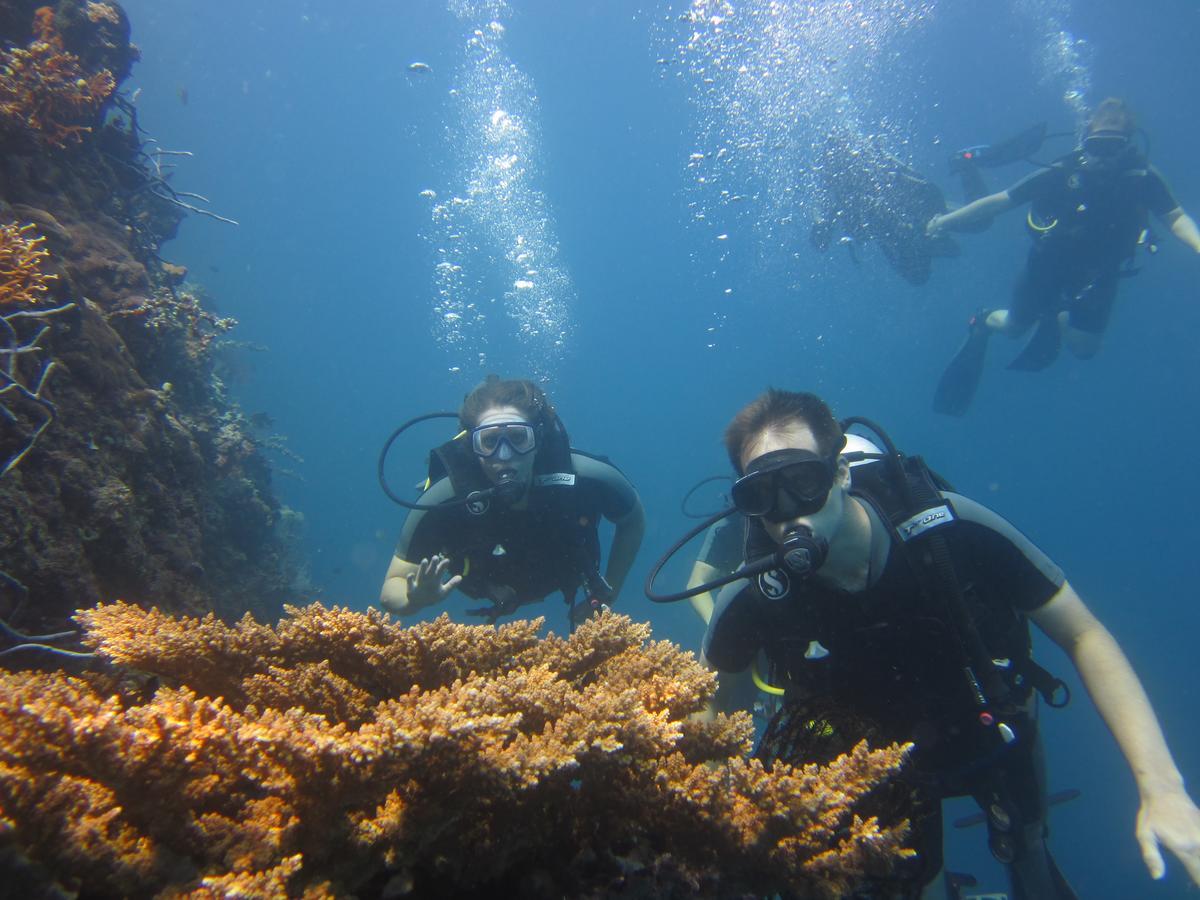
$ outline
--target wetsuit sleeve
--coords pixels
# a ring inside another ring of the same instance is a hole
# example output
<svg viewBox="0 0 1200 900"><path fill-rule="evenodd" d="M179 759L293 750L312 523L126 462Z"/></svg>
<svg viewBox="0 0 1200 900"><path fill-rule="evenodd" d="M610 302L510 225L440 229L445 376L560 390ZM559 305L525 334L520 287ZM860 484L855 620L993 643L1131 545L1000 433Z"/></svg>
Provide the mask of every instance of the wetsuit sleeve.
<svg viewBox="0 0 1200 900"><path fill-rule="evenodd" d="M741 564L743 553L744 521L741 516L735 514L722 519L709 528L697 560L721 572L732 572Z"/></svg>
<svg viewBox="0 0 1200 900"><path fill-rule="evenodd" d="M403 527L394 552L395 557L414 563L448 549L438 521L444 517L431 510L410 510ZM424 492L416 502L423 505L440 503L453 498L453 489L449 479L441 479Z"/></svg>
<svg viewBox="0 0 1200 900"><path fill-rule="evenodd" d="M1151 165L1145 180L1146 190L1145 204L1147 209L1157 216L1162 217L1179 207L1180 205L1163 176L1156 168Z"/></svg>
<svg viewBox="0 0 1200 900"><path fill-rule="evenodd" d="M703 650L706 660L720 671L741 672L751 664L762 644L760 625L761 618L757 613L758 595L746 580L742 579L725 586L719 595L703 641Z"/></svg>
<svg viewBox="0 0 1200 900"><path fill-rule="evenodd" d="M599 501L599 511L608 520L618 522L627 516L639 503L636 491L626 477L611 463L580 453L572 453L572 461L577 478L591 483L595 489L595 495Z"/></svg>
<svg viewBox="0 0 1200 900"><path fill-rule="evenodd" d="M981 592L992 596L1022 612L1035 610L1050 600L1066 582L1063 571L1031 541L1010 523L988 508L962 495L946 493L960 524L959 532L963 545L961 558L965 564L959 578L973 582Z"/></svg>
<svg viewBox="0 0 1200 900"><path fill-rule="evenodd" d="M1039 170L1028 175L1009 188L1007 192L1014 205L1022 205L1044 196L1049 193L1056 181L1060 176L1060 169L1056 166L1051 166Z"/></svg>

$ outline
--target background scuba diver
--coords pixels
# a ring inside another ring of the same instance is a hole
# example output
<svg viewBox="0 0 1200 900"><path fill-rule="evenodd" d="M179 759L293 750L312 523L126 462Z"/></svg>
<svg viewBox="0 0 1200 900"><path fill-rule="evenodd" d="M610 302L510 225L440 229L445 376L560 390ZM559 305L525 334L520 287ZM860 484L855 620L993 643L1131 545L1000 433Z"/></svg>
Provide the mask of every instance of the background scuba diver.
<svg viewBox="0 0 1200 900"><path fill-rule="evenodd" d="M380 602L389 611L408 615L440 601L457 587L470 597L487 599L493 605L468 611L493 621L559 590L570 607L571 622L575 624L615 600L638 551L644 530L644 515L637 493L625 477L607 461L570 448L565 429L542 390L529 381L503 380L491 375L466 398L458 415L463 432L431 453L431 482L420 498L420 505L447 504L435 509L412 509L406 520L383 585ZM599 575L600 553L598 527L601 515L615 525L604 578ZM489 486L499 489L482 503L448 502ZM581 586L585 596L575 602Z"/></svg>
<svg viewBox="0 0 1200 900"><path fill-rule="evenodd" d="M876 242L892 268L913 286L926 283L931 275L933 257L958 257L961 248L947 235L927 235L926 222L949 208L940 188L907 165L846 128L839 128L826 139L817 167L821 180L823 214L811 225L810 242L823 253L835 242L846 247L852 258L858 264L857 245L870 241ZM1045 135L1045 125L1037 125L999 144L962 149L950 159L951 172L961 178L965 201L972 201L987 193L981 170L1023 160L1039 148Z"/></svg>
<svg viewBox="0 0 1200 900"><path fill-rule="evenodd" d="M1052 696L1057 681L1030 660L1029 619L1067 652L1131 769L1141 797L1136 830L1144 861L1155 879L1165 874L1160 843L1181 859L1193 881L1200 885L1200 813L1188 795L1141 684L1111 634L1097 621L1055 565L1007 522L974 501L950 491L916 458L899 456L885 439L894 469L850 468L841 456L844 432L819 397L771 390L739 412L726 432L726 448L739 477L732 494L738 509L751 520L744 556L748 561L798 550L809 564L788 570L791 561L722 589L704 640L704 657L722 671L741 671L763 650L773 664L772 682L787 687L788 704L762 740L765 747L813 747L806 730L852 746L865 732L874 741L913 741L916 745L906 778L916 797L914 870L898 872L901 882L879 885L885 896L916 896L941 867L941 798L971 794L988 814L990 846L1009 871L1016 898L1073 898L1045 847L1045 791L1032 687ZM906 494L921 500L916 509L895 499Z"/></svg>
<svg viewBox="0 0 1200 900"><path fill-rule="evenodd" d="M1032 204L1026 220L1034 242L1013 293L1010 309L980 310L969 321L969 335L940 381L935 398L934 410L951 415L964 415L973 397L984 363L987 339L993 331L1019 338L1037 323L1035 334L1009 368L1034 371L1043 369L1057 358L1062 341L1077 358L1088 359L1097 353L1109 320L1121 276L1133 273L1132 258L1147 234L1149 212L1164 221L1178 240L1200 253L1200 231L1173 196L1163 178L1132 140L1136 131L1133 115L1123 101L1109 97L1096 108L1080 147L1005 191L986 196L956 211L931 217L926 230L931 236L966 228L1017 206Z"/></svg>

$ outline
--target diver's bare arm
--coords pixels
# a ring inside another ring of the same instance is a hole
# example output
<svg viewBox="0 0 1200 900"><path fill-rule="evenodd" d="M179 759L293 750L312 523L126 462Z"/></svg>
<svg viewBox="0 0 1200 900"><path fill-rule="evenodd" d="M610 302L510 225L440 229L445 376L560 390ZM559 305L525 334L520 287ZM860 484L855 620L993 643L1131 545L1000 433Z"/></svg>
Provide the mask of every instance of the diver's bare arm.
<svg viewBox="0 0 1200 900"><path fill-rule="evenodd" d="M708 583L728 573L720 571L703 560L697 560L694 564L687 585L689 590L701 584ZM707 625L711 618L716 598L713 591L707 591L690 598L689 601L695 611Z"/></svg>
<svg viewBox="0 0 1200 900"><path fill-rule="evenodd" d="M1195 252L1200 253L1200 231L1194 219L1179 206L1162 217L1169 226L1174 236Z"/></svg>
<svg viewBox="0 0 1200 900"><path fill-rule="evenodd" d="M1158 848L1160 840L1180 858L1195 881L1200 884L1200 812L1185 791L1183 779L1168 748L1155 713L1139 679L1116 640L1094 616L1067 582L1046 605L1030 614L1035 623L1069 655L1105 723L1114 736L1134 776L1142 803L1138 815L1137 834L1144 860L1152 876L1159 879L1165 870Z"/></svg>
<svg viewBox="0 0 1200 900"><path fill-rule="evenodd" d="M952 212L935 216L929 221L926 231L931 235L944 230L951 230L993 217L1010 209L1015 205L1007 191L1002 191L978 199Z"/></svg>
<svg viewBox="0 0 1200 900"><path fill-rule="evenodd" d="M644 512L640 500L636 500L633 508L620 520L614 523L615 527L604 578L613 589L612 603L617 598L635 559L643 538L645 526Z"/></svg>

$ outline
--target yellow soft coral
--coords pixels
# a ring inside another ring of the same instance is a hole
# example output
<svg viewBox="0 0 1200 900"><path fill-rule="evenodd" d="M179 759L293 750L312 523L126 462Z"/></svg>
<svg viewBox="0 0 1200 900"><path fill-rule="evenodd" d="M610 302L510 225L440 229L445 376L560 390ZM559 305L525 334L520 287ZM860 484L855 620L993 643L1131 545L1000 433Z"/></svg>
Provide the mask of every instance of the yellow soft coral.
<svg viewBox="0 0 1200 900"><path fill-rule="evenodd" d="M614 879L707 894L791 892L803 896L838 896L867 874L882 874L901 856L906 825L860 815L860 801L904 762L905 749L860 747L826 767L773 767L744 759L751 727L745 714L706 723L691 717L713 695L714 681L690 655L667 643L648 643L649 627L607 613L566 638L537 639L538 622L493 627L455 625L447 617L405 628L382 615L321 607L291 608L279 626L179 619L119 602L80 613L89 644L104 658L135 668L77 676L0 673L0 823L25 854L68 881L101 893L204 897L235 893L260 897L379 895L387 890L515 893L530 876L559 894L603 893Z"/></svg>

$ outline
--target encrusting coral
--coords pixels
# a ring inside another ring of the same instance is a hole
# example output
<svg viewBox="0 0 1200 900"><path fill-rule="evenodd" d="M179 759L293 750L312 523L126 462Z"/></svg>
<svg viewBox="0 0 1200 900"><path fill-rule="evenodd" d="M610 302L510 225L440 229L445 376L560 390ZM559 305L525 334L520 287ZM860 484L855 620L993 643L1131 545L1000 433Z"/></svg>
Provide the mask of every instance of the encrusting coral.
<svg viewBox="0 0 1200 900"><path fill-rule="evenodd" d="M92 124L102 105L116 89L116 82L111 72L105 68L90 74L84 71L77 56L65 50L56 26L54 9L42 6L36 11L33 24L34 40L26 47L0 51L0 119L18 127L50 146L62 149L79 141L82 134L92 131Z"/></svg>
<svg viewBox="0 0 1200 900"><path fill-rule="evenodd" d="M649 641L649 627L610 613L588 622L569 638L538 638L539 620L495 627L457 625L445 618L404 628L382 615L322 607L291 608L278 626L181 619L118 602L79 613L86 643L114 665L77 677L54 673L0 673L0 841L37 871L52 871L62 888L106 896L216 897L465 896L488 894L532 896L719 896L786 891L796 896L841 897L863 876L884 873L901 856L907 823L879 823L856 813L864 797L902 765L907 749L859 747L825 767L764 766L744 757L753 728L745 713L704 722L692 717L714 693L714 677L673 644Z"/></svg>

